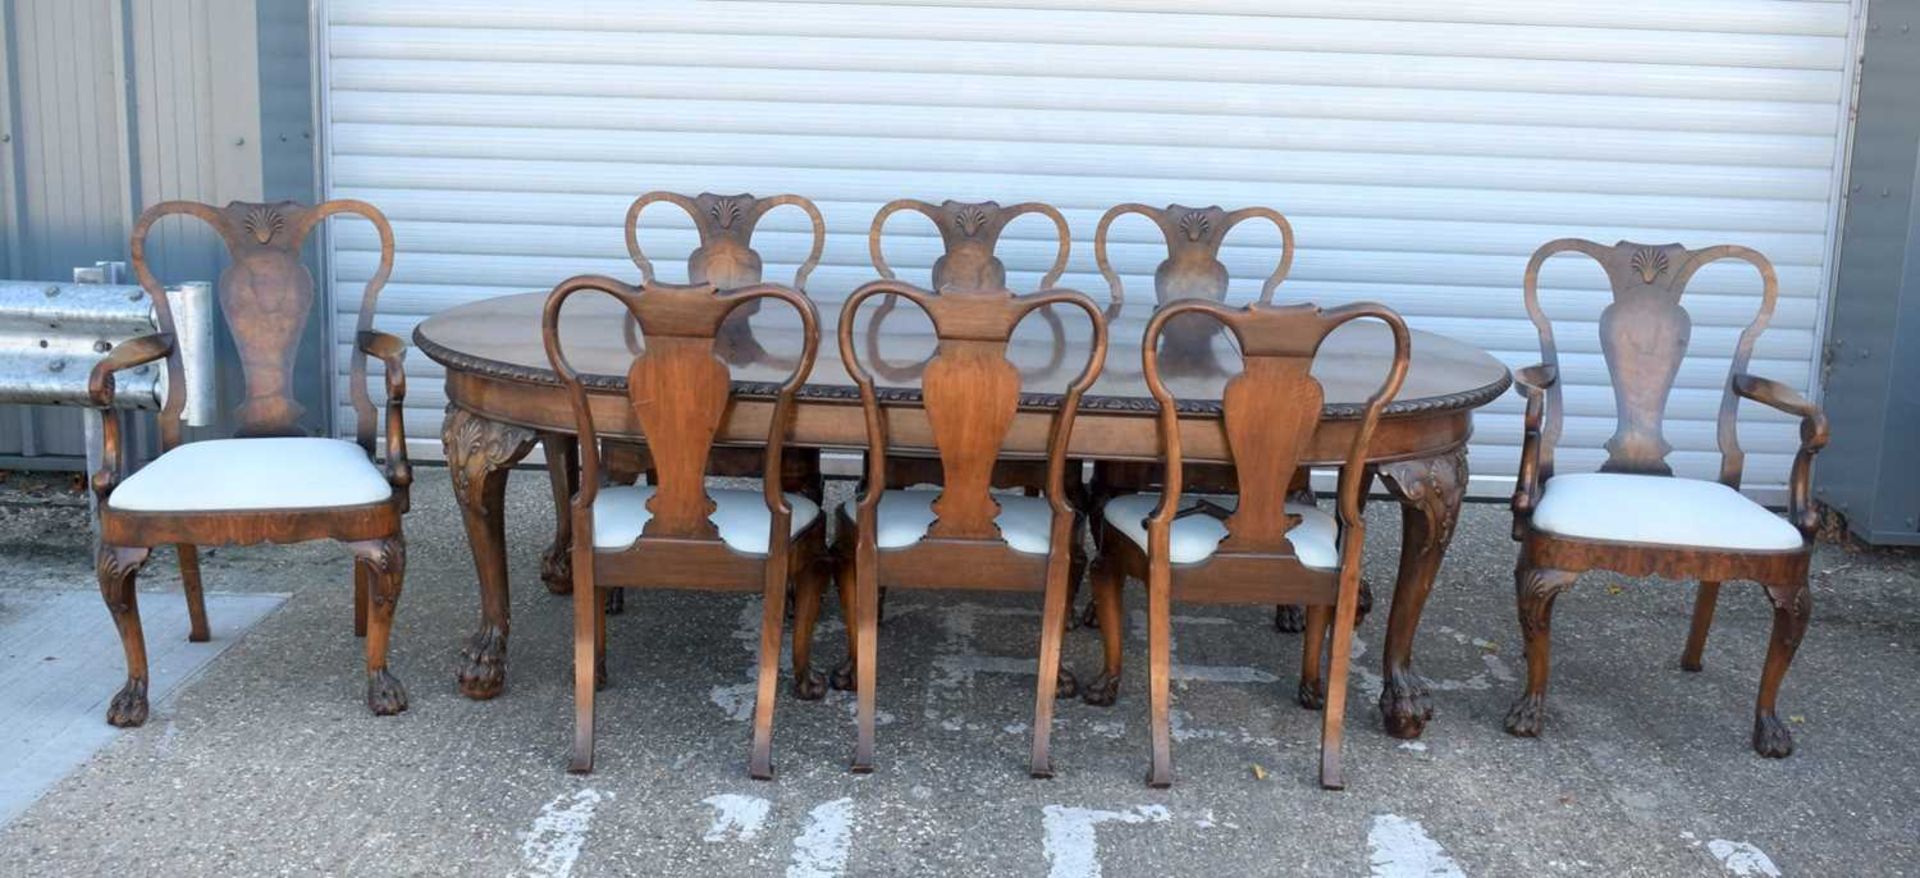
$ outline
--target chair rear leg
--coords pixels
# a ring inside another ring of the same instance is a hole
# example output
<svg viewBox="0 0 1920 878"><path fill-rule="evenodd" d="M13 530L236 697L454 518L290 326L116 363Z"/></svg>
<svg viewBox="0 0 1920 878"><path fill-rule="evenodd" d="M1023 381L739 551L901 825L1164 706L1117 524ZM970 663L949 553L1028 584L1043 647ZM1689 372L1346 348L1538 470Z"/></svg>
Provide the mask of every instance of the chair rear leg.
<svg viewBox="0 0 1920 878"><path fill-rule="evenodd" d="M1103 645L1104 665L1102 673L1088 686L1083 689L1082 696L1086 703L1099 706L1109 706L1116 702L1122 671L1124 626L1122 619L1124 604L1122 589L1124 577L1116 562L1101 555L1093 561L1090 577L1094 593L1089 608L1097 611L1099 619L1098 627Z"/></svg>
<svg viewBox="0 0 1920 878"><path fill-rule="evenodd" d="M367 568L356 560L354 567L354 621L353 619L355 637L364 638L367 634L369 602L372 585L369 578Z"/></svg>
<svg viewBox="0 0 1920 878"><path fill-rule="evenodd" d="M875 747L875 725L877 670L877 630L879 618L879 599L877 550L866 544L857 549L854 567L855 589L855 654L857 740L855 754L851 768L854 773L868 773L872 772Z"/></svg>
<svg viewBox="0 0 1920 878"><path fill-rule="evenodd" d="M786 597L789 578L787 556L791 551L790 546L766 562L761 633L757 659L756 689L748 776L757 780L772 780L771 743L774 712L777 697L779 672L778 661L786 612Z"/></svg>
<svg viewBox="0 0 1920 878"><path fill-rule="evenodd" d="M1334 619L1332 608L1324 606L1305 607L1299 684L1295 698L1302 707L1311 710L1322 710L1327 704L1328 685L1322 674L1322 662L1328 629Z"/></svg>
<svg viewBox="0 0 1920 878"><path fill-rule="evenodd" d="M1053 777L1050 755L1050 739L1055 698L1072 696L1072 679L1061 665L1060 654L1067 621L1071 614L1072 562L1055 551L1048 566L1045 589L1037 675L1032 747L1030 759L1030 776L1037 778ZM1076 537L1079 531L1070 530Z"/></svg>
<svg viewBox="0 0 1920 878"><path fill-rule="evenodd" d="M800 700L820 700L828 689L826 676L811 668L811 653L825 582L831 575L831 562L823 557L819 557L799 572L796 578L792 649L793 695Z"/></svg>
<svg viewBox="0 0 1920 878"><path fill-rule="evenodd" d="M1170 673L1171 627L1170 570L1164 559L1154 559L1149 563L1148 586L1148 615L1151 759L1147 782L1150 787L1165 788L1171 786Z"/></svg>
<svg viewBox="0 0 1920 878"><path fill-rule="evenodd" d="M595 699L598 686L597 659L598 626L602 625L606 596L599 593L590 554L576 550L573 561L573 655L575 713L572 751L568 771L578 774L590 773L593 768L595 731L594 727Z"/></svg>
<svg viewBox="0 0 1920 878"><path fill-rule="evenodd" d="M201 572L196 546L190 544L176 544L176 550L190 621L189 642L206 642L211 639L206 611Z"/></svg>
<svg viewBox="0 0 1920 878"><path fill-rule="evenodd" d="M1525 692L1512 706L1505 720L1505 729L1513 736L1536 737L1544 724L1544 698L1550 671L1550 620L1556 597L1571 586L1578 575L1572 572L1531 566L1524 556L1516 568L1516 600L1518 617L1523 636L1528 675Z"/></svg>
<svg viewBox="0 0 1920 878"><path fill-rule="evenodd" d="M108 724L124 728L141 726L150 715L147 695L148 670L143 631L139 615L135 579L150 554L150 549L143 547L117 547L101 545L97 553L96 572L103 599L113 618L123 645L128 676L122 688L111 701L106 716Z"/></svg>
<svg viewBox="0 0 1920 878"><path fill-rule="evenodd" d="M1703 669L1703 650L1714 615L1721 583L1717 581L1703 581L1698 586L1690 630L1681 661L1681 668L1686 671L1697 672Z"/></svg>
<svg viewBox="0 0 1920 878"><path fill-rule="evenodd" d="M1803 580L1791 585L1768 585L1766 591L1774 612L1773 626L1756 705L1752 741L1753 750L1764 757L1783 758L1793 753L1792 735L1775 713L1776 696L1807 627L1811 610L1811 595L1809 585Z"/></svg>
<svg viewBox="0 0 1920 878"><path fill-rule="evenodd" d="M388 669L388 653L394 613L403 585L406 562L404 540L399 535L386 539L348 543L368 585L368 622L365 646L367 682L366 699L369 710L376 715L395 715L408 708L408 696L402 684Z"/></svg>
<svg viewBox="0 0 1920 878"><path fill-rule="evenodd" d="M1324 631L1327 617L1332 616L1332 642L1322 719L1320 781L1322 789L1335 790L1345 789L1341 761L1345 708L1353 635L1357 621L1359 598L1359 577L1357 568L1342 571L1336 605L1329 614L1325 608L1309 609L1308 633L1312 634L1316 617L1322 622L1317 627ZM1316 650L1314 665L1319 664Z"/></svg>

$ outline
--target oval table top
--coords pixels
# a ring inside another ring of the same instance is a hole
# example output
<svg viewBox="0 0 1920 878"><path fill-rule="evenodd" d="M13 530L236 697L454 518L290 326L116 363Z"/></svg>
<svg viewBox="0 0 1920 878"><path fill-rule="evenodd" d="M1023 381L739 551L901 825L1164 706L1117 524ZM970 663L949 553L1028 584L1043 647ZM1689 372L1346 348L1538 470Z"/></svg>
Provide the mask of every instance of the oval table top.
<svg viewBox="0 0 1920 878"><path fill-rule="evenodd" d="M413 338L423 353L450 370L539 384L558 384L542 342L541 318L546 292L495 297L461 305L431 316L416 327ZM1413 330L1409 369L1401 391L1384 412L1387 417L1470 410L1497 398L1512 382L1506 366L1486 352L1442 335ZM732 368L737 396L769 398L790 375L801 349L799 316L786 303L768 301L736 311L722 330L715 351ZM1022 373L1022 408L1053 408L1085 363L1093 335L1084 312L1069 307L1043 309L1029 316L1016 331L1006 354ZM873 375L883 404L918 404L919 371L934 351L931 324L917 306L869 301L855 327L859 359ZM1233 338L1215 321L1195 315L1175 319L1162 338L1161 371L1183 416L1218 416L1220 389L1240 368ZM575 295L561 316L560 339L566 356L591 390L623 393L626 373L642 343L623 307L609 295ZM1326 337L1312 370L1324 387L1325 419L1355 419L1384 376L1393 354L1390 334L1378 321L1360 320L1344 325ZM1141 373L1141 341L1156 304L1148 299L1109 308L1109 349L1103 373L1083 398L1080 411L1152 413L1156 407ZM820 306L821 342L812 374L798 394L799 400L858 401L858 391L842 363L835 335L840 312L836 302Z"/></svg>

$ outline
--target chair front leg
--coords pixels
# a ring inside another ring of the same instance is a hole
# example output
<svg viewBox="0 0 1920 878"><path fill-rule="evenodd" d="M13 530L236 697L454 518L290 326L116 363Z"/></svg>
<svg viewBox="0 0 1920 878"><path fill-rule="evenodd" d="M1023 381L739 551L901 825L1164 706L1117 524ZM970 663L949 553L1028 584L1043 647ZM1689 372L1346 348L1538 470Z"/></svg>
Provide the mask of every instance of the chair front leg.
<svg viewBox="0 0 1920 878"><path fill-rule="evenodd" d="M1533 566L1523 557L1516 569L1516 598L1518 617L1523 636L1528 675L1525 692L1512 706L1505 720L1505 728L1513 736L1536 737L1544 724L1544 698L1550 670L1550 620L1555 599L1575 582L1578 573Z"/></svg>
<svg viewBox="0 0 1920 878"><path fill-rule="evenodd" d="M1776 696L1807 627L1811 610L1810 586L1804 580L1789 585L1767 585L1766 591L1774 612L1773 626L1756 705L1752 741L1753 749L1764 757L1783 758L1793 753L1792 735L1775 713Z"/></svg>
<svg viewBox="0 0 1920 878"><path fill-rule="evenodd" d="M828 688L826 676L812 669L811 662L812 648L825 582L832 574L832 562L822 554L817 554L797 575L792 642L793 694L798 699L811 701L823 698Z"/></svg>
<svg viewBox="0 0 1920 878"><path fill-rule="evenodd" d="M1122 587L1125 576L1116 561L1101 554L1092 563L1090 577L1094 592L1089 608L1097 612L1104 656L1104 670L1082 693L1084 702L1098 706L1109 706L1116 702L1122 671L1124 627L1122 620L1124 609ZM1108 535L1109 540L1125 538Z"/></svg>
<svg viewBox="0 0 1920 878"><path fill-rule="evenodd" d="M1324 606L1309 606L1304 608L1300 679L1295 700L1307 710L1320 710L1326 706L1327 684L1322 674L1322 661L1328 629L1334 619L1331 608Z"/></svg>
<svg viewBox="0 0 1920 878"><path fill-rule="evenodd" d="M189 642L206 642L211 639L205 604L201 572L196 547L191 544L177 544L176 550L190 621Z"/></svg>
<svg viewBox="0 0 1920 878"><path fill-rule="evenodd" d="M108 724L124 728L142 726L149 716L147 658L135 587L135 577L150 555L150 549L143 547L116 547L103 545L98 550L96 570L102 596L119 632L125 654L127 678L122 688L111 701L106 717Z"/></svg>
<svg viewBox="0 0 1920 878"><path fill-rule="evenodd" d="M364 576L368 587L368 607L366 644L367 702L370 711L376 715L395 715L408 709L408 697L401 682L389 672L387 660L394 612L402 589L406 561L404 540L398 535L385 539L348 543L356 558L356 566L365 568Z"/></svg>

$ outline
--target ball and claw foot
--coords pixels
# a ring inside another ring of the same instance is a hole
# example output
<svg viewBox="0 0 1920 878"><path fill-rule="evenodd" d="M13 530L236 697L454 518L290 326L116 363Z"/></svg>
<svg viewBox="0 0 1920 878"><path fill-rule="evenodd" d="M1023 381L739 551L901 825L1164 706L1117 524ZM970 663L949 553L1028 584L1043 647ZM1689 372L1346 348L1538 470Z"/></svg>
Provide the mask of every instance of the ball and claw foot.
<svg viewBox="0 0 1920 878"><path fill-rule="evenodd" d="M1082 691L1082 700L1088 704L1098 706L1110 706L1116 703L1120 680L1117 676L1111 676L1103 671L1091 684Z"/></svg>
<svg viewBox="0 0 1920 878"><path fill-rule="evenodd" d="M369 710L376 716L391 716L405 711L408 707L408 696L401 682L384 668L368 674L366 699Z"/></svg>
<svg viewBox="0 0 1920 878"><path fill-rule="evenodd" d="M1326 694L1323 683L1318 684L1305 681L1301 681L1296 691L1296 700L1300 706L1308 710L1316 711L1324 709L1326 702Z"/></svg>
<svg viewBox="0 0 1920 878"><path fill-rule="evenodd" d="M1511 707L1505 719L1505 730L1513 736L1530 738L1537 737L1544 725L1545 715L1544 698L1540 696L1523 695Z"/></svg>
<svg viewBox="0 0 1920 878"><path fill-rule="evenodd" d="M1411 739L1419 737L1433 712L1425 684L1409 670L1401 669L1391 673L1384 684L1379 703L1386 731L1394 738Z"/></svg>
<svg viewBox="0 0 1920 878"><path fill-rule="evenodd" d="M148 718L149 710L145 681L129 680L114 697L109 706L106 717L108 724L121 728L131 728L143 725Z"/></svg>
<svg viewBox="0 0 1920 878"><path fill-rule="evenodd" d="M1304 609L1298 605L1283 605L1275 606L1274 628L1278 631L1285 633L1299 633L1305 630L1305 616Z"/></svg>
<svg viewBox="0 0 1920 878"><path fill-rule="evenodd" d="M489 627L471 636L462 656L468 663L459 676L459 689L469 699L486 700L498 696L504 687L505 671L506 635L497 628Z"/></svg>
<svg viewBox="0 0 1920 878"><path fill-rule="evenodd" d="M1756 753L1767 758L1784 758L1791 754L1794 746L1791 734L1785 724L1781 722L1774 713L1756 714L1752 737L1752 746Z"/></svg>
<svg viewBox="0 0 1920 878"><path fill-rule="evenodd" d="M832 689L840 691L854 691L856 687L853 662L848 658L835 667L830 678L830 685Z"/></svg>
<svg viewBox="0 0 1920 878"><path fill-rule="evenodd" d="M1065 667L1060 667L1056 679L1056 689L1055 696L1056 700L1076 697L1079 693L1079 687L1075 675Z"/></svg>
<svg viewBox="0 0 1920 878"><path fill-rule="evenodd" d="M822 699L828 690L828 684L826 676L816 671L810 671L804 674L796 674L792 683L793 694L796 699L807 701L814 701Z"/></svg>

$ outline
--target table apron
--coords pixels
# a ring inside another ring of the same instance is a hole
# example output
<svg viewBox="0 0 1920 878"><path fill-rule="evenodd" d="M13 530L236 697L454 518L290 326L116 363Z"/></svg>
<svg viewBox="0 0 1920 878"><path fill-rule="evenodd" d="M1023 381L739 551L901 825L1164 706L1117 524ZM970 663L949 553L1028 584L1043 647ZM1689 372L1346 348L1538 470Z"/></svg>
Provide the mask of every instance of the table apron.
<svg viewBox="0 0 1920 878"><path fill-rule="evenodd" d="M577 433L577 420L562 388L449 369L445 381L450 402L485 418L545 432ZM1437 410L1381 419L1367 459L1375 463L1434 456L1462 446L1472 433L1471 408ZM1077 415L1068 451L1075 458L1107 460L1159 460L1163 456L1155 417L1149 412L1084 411ZM858 401L801 399L795 405L795 422L787 442L800 447L860 449L866 447L865 421ZM924 408L909 404L885 404L889 453L935 453L933 435ZM765 444L774 405L768 400L734 400L715 441L724 444L753 446ZM1193 416L1181 418L1183 458L1192 463L1230 463L1225 432L1218 417ZM639 423L623 393L589 393L596 432L603 438L642 439ZM1311 465L1332 465L1344 462L1360 422L1353 420L1323 420L1300 462ZM1006 457L1045 457L1050 414L1023 410L1015 416L1002 449Z"/></svg>

